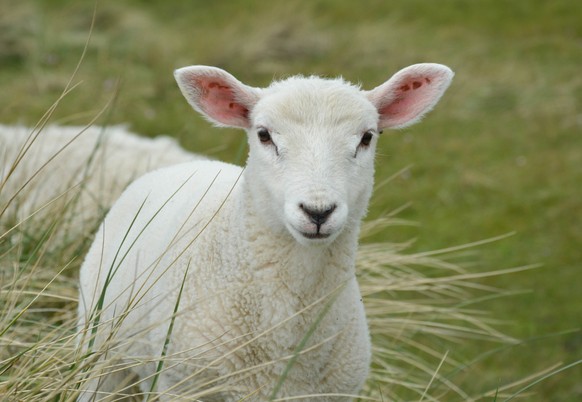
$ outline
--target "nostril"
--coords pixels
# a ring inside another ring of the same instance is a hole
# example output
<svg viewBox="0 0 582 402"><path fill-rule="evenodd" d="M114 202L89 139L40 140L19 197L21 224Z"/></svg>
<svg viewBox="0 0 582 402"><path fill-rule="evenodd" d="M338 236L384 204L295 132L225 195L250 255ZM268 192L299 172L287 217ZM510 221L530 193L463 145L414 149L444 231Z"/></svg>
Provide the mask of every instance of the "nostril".
<svg viewBox="0 0 582 402"><path fill-rule="evenodd" d="M335 204L325 209L309 207L302 203L299 206L309 218L311 222L319 226L326 222L326 221L336 208Z"/></svg>

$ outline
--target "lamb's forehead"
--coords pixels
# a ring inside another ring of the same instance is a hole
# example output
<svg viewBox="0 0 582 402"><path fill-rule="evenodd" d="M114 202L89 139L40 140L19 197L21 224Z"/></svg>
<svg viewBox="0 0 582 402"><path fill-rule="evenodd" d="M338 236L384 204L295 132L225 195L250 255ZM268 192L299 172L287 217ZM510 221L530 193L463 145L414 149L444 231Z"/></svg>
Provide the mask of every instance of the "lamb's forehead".
<svg viewBox="0 0 582 402"><path fill-rule="evenodd" d="M369 126L373 128L379 118L376 109L361 91L360 87L347 82L340 78L328 79L313 76L309 77L296 76L280 81L276 81L262 91L261 99L257 104L252 116L258 126L278 123L329 125L350 124L358 126Z"/></svg>

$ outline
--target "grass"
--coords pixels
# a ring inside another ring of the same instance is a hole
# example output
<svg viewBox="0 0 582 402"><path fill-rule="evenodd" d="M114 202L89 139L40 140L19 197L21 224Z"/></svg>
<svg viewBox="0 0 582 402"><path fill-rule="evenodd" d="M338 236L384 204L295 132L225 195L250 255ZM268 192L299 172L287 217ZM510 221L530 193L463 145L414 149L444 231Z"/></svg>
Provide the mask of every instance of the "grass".
<svg viewBox="0 0 582 402"><path fill-rule="evenodd" d="M122 320L101 320L103 302L101 297L85 329L76 329L76 273L86 245L86 231L79 230L69 237L62 237L59 231L62 225L74 225L81 220L73 203L81 199L82 186L75 186L68 191L80 193L69 202L59 204L54 201L45 208L55 208L41 217L49 221L44 230L33 216L18 224L12 224L14 208L4 208L4 203L20 202L11 196L23 186L32 191L22 193L25 199L38 193L40 183L53 172L55 161L50 153L44 156L49 162L39 161L33 147L22 154L16 150L8 154L9 161L15 160L16 155L23 155L18 165L3 171L15 173L32 163L41 169L27 172L32 176L40 175L41 181L12 180L13 176L3 176L1 198L3 214L1 222L0 265L3 280L0 292L0 345L0 393L11 400L43 401L54 400L73 401L84 382L98 378L103 371L121 370L125 367L113 357L96 361L118 345L113 339L102 343L93 341L103 328L117 332ZM499 273L466 273L459 267L434 256L443 253L460 252L464 247L451 250L410 255L402 253L402 246L385 242L379 243L367 242L360 250L358 265L360 281L375 347L373 369L363 400L381 400L382 394L393 400L419 399L442 400L446 395L469 400L469 395L457 383L462 364L449 356L446 347L454 348L460 339L477 339L481 345L514 342L494 329L488 318L469 306L478 294L495 297L496 292L478 285L474 280ZM96 151L87 153L79 136L73 142L61 138L67 148L55 147L66 158L80 157L82 148L86 159L86 187L91 187L90 182L104 179L94 171L100 168L90 162ZM167 352L168 340L172 331L174 316L168 318L169 325L164 345L160 345L161 355L152 357L157 369L146 397L149 401L158 399L155 389L157 374L181 361ZM333 292L329 298L323 298L304 309L321 308L321 313L293 354L287 358L290 368L303 351L312 332L335 298ZM363 236L368 238L399 222L390 216L365 223ZM95 223L101 219L100 203L93 203L94 207L85 210ZM223 387L219 382L214 390L193 390L193 398L204 398L205 392L219 392ZM115 176L105 176L106 181L113 180L116 187L111 191L118 193L125 185ZM88 350L78 348L75 340L79 330ZM64 174L61 186L66 189L72 181ZM106 270L113 276L119 265L115 263ZM129 377L124 389L131 389L134 384ZM142 155L141 150L133 148L135 159ZM173 309L176 315L180 297L181 289ZM193 376L205 373L202 368L194 371ZM109 158L106 163L115 165L115 159ZM141 298L139 289L132 299ZM101 294L107 291L108 278ZM507 389L512 390L516 385L509 384ZM252 341L263 334L254 335Z"/></svg>
<svg viewBox="0 0 582 402"><path fill-rule="evenodd" d="M357 7L349 1L287 2L283 3L175 1L170 3L130 0L123 2L99 1L94 33L74 84L80 84L61 101L51 120L63 123L85 125L113 98L113 104L99 120L99 124L128 123L133 130L150 136L171 132L189 149L241 164L241 133L225 129L220 135L188 108L172 80L172 69L190 64L219 65L251 85L265 85L273 78L297 73L339 75L369 88L380 83L399 68L422 60L448 63L457 73L453 85L435 111L421 124L399 132L385 133L377 160L377 182L412 164L374 194L370 215L371 222L410 203L397 217L419 223L373 232L366 242L403 242L415 238L409 249L411 253L440 249L514 232L510 237L448 257L476 272L542 263L541 268L478 280L480 284L518 293L508 298L485 298L474 306L491 311L491 316L504 322L503 331L525 342L476 361L463 384L470 394L479 394L555 366L577 362L582 357L582 335L578 316L582 303L579 293L582 234L581 144L582 81L579 74L582 6L570 1L465 1L461 0L369 2ZM34 125L65 87L85 46L94 6L65 0L51 2L6 0L0 4L0 122ZM32 248L39 234L9 246L19 264L2 265L4 278L9 277L22 297L10 310L28 299L27 292L41 291L57 271L44 272L41 257L51 254L50 248ZM568 401L580 397L580 365L552 376L529 389L539 400ZM72 319L62 300L74 301L74 264L69 267L61 255L66 274L54 278L59 290L39 299L60 320ZM482 343L462 342L446 358L465 362L483 354ZM45 321L49 335L58 321ZM22 262L28 267L21 274L15 267Z"/></svg>

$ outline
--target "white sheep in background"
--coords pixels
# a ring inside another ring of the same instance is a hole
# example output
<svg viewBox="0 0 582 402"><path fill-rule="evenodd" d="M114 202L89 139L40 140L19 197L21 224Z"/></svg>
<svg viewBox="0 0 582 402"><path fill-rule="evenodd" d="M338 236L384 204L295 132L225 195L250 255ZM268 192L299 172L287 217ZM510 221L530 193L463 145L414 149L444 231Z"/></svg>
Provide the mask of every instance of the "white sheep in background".
<svg viewBox="0 0 582 402"><path fill-rule="evenodd" d="M118 392L129 371L139 375L141 392L157 391L161 400L258 400L305 396L310 400L326 401L349 400L360 391L370 368L370 342L364 309L355 276L355 260L361 219L365 214L373 186L375 146L381 129L407 126L417 121L438 102L454 75L449 68L436 64L419 64L405 68L377 88L366 92L340 79L293 77L261 89L246 86L224 71L214 67L194 66L177 70L175 75L184 96L195 109L217 124L246 129L250 150L245 169L216 161L190 162L148 173L130 185L108 213L81 268L79 322L86 348L92 353L107 348L107 359L116 356L120 366L104 368L101 378L90 380L79 399L91 400Z"/></svg>
<svg viewBox="0 0 582 402"><path fill-rule="evenodd" d="M203 158L183 150L175 140L169 137L160 137L152 139L137 136L122 126L100 127L82 127L49 125L39 132L23 126L0 125L0 212L4 211L0 218L0 230L6 231L20 222L38 232L39 228L49 228L55 219L60 224L56 226L58 235L71 239L91 233L99 222L97 221L118 197L128 184L145 173L156 168Z"/></svg>

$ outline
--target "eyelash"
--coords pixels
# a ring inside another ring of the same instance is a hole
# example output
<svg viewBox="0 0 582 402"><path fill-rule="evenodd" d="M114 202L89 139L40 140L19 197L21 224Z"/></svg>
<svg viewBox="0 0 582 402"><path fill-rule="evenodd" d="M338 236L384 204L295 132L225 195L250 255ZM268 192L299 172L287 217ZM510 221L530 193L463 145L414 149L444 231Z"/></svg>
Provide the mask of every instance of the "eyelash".
<svg viewBox="0 0 582 402"><path fill-rule="evenodd" d="M257 132L258 137L260 142L264 144L267 144L272 143L272 139L269 130L265 128L260 128Z"/></svg>
<svg viewBox="0 0 582 402"><path fill-rule="evenodd" d="M268 129L263 127L258 129L257 134L260 142L266 145L270 144L274 144L272 138ZM358 150L360 147L365 148L369 146L373 138L373 133L370 129L363 134L360 142L358 146ZM278 150L276 146L275 147L276 152L278 156ZM357 155L357 149L354 156L355 158Z"/></svg>
<svg viewBox="0 0 582 402"><path fill-rule="evenodd" d="M262 127L257 130L257 135L261 143L266 146L268 145L272 145L274 146L276 155L279 156L279 153L277 145L273 142L271 135L268 129L263 127Z"/></svg>
<svg viewBox="0 0 582 402"><path fill-rule="evenodd" d="M374 135L373 130L369 130L365 132L364 132L354 154L354 158L357 157L358 151L362 148L368 148L372 140Z"/></svg>
<svg viewBox="0 0 582 402"><path fill-rule="evenodd" d="M372 140L373 136L373 135L372 131L366 131L362 136L359 146L365 147L369 146Z"/></svg>

